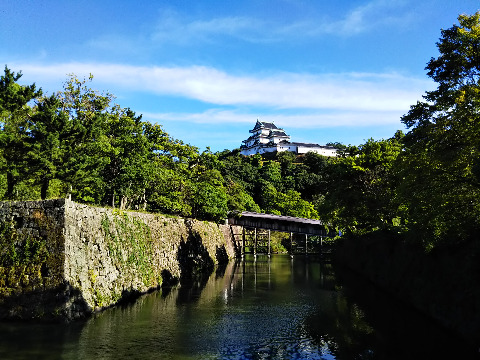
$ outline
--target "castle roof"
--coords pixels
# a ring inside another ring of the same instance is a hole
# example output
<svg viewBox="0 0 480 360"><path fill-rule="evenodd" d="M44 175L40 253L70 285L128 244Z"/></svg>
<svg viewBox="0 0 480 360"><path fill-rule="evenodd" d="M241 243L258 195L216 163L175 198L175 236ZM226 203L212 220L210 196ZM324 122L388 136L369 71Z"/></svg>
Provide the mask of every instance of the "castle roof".
<svg viewBox="0 0 480 360"><path fill-rule="evenodd" d="M269 137L278 136L283 136L288 137L288 136L285 132L284 130L280 129L278 130L271 130L269 134Z"/></svg>
<svg viewBox="0 0 480 360"><path fill-rule="evenodd" d="M267 122L261 122L257 120L257 121L254 128L249 132L253 132L259 129L274 129L274 130L278 129L275 124Z"/></svg>
<svg viewBox="0 0 480 360"><path fill-rule="evenodd" d="M318 148L329 149L335 149L335 148L331 146L321 145L313 143L305 143L295 142L291 142L292 145L306 147Z"/></svg>

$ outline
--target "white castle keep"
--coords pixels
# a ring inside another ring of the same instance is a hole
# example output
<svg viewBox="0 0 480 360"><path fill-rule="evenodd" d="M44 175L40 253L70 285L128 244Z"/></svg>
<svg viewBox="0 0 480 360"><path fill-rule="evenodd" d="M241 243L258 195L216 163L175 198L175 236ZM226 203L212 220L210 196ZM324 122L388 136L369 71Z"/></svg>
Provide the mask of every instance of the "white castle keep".
<svg viewBox="0 0 480 360"><path fill-rule="evenodd" d="M317 144L292 142L290 140L290 136L286 134L284 130L269 122L261 122L257 120L254 128L249 131L252 135L247 139L242 141L241 150L241 155L246 155L261 154L271 152L276 152L289 151L298 154L304 154L308 152L313 152L325 156L337 156L337 151L334 147L328 146L322 146Z"/></svg>

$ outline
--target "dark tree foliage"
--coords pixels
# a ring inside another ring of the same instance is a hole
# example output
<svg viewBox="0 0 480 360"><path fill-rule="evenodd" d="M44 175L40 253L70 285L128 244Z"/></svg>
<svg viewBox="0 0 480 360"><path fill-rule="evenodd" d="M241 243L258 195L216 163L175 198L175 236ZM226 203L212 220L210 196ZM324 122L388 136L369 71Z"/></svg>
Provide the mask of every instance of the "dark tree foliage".
<svg viewBox="0 0 480 360"><path fill-rule="evenodd" d="M437 89L426 93L425 101L415 104L401 120L410 130L405 137L405 153L403 157L402 172L403 183L400 188L400 192L406 204L408 220L413 233L424 239L426 247L433 246L438 242L450 242L470 238L479 231L480 199L480 23L480 12L471 16L463 15L459 16L459 24L442 31L442 36L437 44L440 55L430 60L426 68L430 77L438 84Z"/></svg>
<svg viewBox="0 0 480 360"><path fill-rule="evenodd" d="M170 137L161 126L143 120L142 116L113 103L114 96L92 90L87 84L92 78L80 80L73 75L65 82L64 90L44 98L34 85L18 85L21 73L16 74L6 68L0 82L0 195L7 199L43 198L70 195L74 200L101 205L118 206L123 209L143 209L222 222L229 211L256 211L310 218L319 218L353 236L379 231L407 234L427 249L476 238L480 228L480 61L480 12L471 16L460 15L459 24L443 31L438 46L440 56L431 59L427 66L428 75L438 84L437 89L426 93L424 101L414 104L401 121L410 129L405 136L399 131L389 139L376 141L372 139L359 146L348 146L338 143L329 143L338 149L338 156L328 158L311 152L301 156L288 152L241 156L239 149L213 154L209 148L200 153L197 148Z"/></svg>
<svg viewBox="0 0 480 360"><path fill-rule="evenodd" d="M0 78L0 169L5 175L6 179L6 199L13 199L15 186L25 175L28 147L28 120L31 115L32 110L28 103L40 97L42 93L41 89L37 89L35 84L27 85L21 85L17 82L22 76L21 72L16 73L12 71L5 65L4 74Z"/></svg>
<svg viewBox="0 0 480 360"><path fill-rule="evenodd" d="M388 140L375 141L371 139L359 147L356 154L345 157L340 157L328 165L326 185L327 190L325 196L319 204L319 212L333 224L350 234L359 235L374 231L392 228L395 224L398 213L398 207L395 194L396 172L394 166L402 148L400 132L398 135Z"/></svg>
<svg viewBox="0 0 480 360"><path fill-rule="evenodd" d="M61 110L61 101L54 95L41 100L29 122L29 132L28 141L29 145L28 158L30 176L37 180L41 188L40 194L42 199L46 199L50 181L54 179L65 179L64 164L68 162L67 158L71 153L71 149L69 146L70 123L68 114Z"/></svg>
<svg viewBox="0 0 480 360"><path fill-rule="evenodd" d="M102 205L118 206L122 209L147 209L217 221L224 219L227 214L227 191L224 185L224 180L219 171L222 165L218 158L208 150L200 155L196 148L172 138L159 126L142 120L142 116L113 103L113 95L96 92L87 85L94 78L80 80L72 74L62 90L47 97L41 97L41 92L36 90L35 85L23 86L16 83L22 74L16 74L6 68L0 82L0 109L1 113L0 150L1 184L6 184L4 199L44 199L52 196L71 196L73 200ZM252 200L247 198L244 202L252 206ZM37 103L32 108L30 101L35 99Z"/></svg>

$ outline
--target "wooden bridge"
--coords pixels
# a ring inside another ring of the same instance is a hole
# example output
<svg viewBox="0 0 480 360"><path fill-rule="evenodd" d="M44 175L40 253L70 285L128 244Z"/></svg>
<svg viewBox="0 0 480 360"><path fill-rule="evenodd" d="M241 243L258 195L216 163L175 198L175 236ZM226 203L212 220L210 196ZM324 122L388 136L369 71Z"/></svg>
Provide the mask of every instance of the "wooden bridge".
<svg viewBox="0 0 480 360"><path fill-rule="evenodd" d="M271 231L281 232L290 234L289 243L287 247L291 255L301 253L307 254L312 253L325 253L327 249L324 245L324 238L336 236L335 232L329 231L327 226L321 220L317 220L251 212L232 213L227 222L231 225L241 226L242 230L241 239L237 236L236 246L239 252L242 256L246 253L262 253L271 254Z"/></svg>

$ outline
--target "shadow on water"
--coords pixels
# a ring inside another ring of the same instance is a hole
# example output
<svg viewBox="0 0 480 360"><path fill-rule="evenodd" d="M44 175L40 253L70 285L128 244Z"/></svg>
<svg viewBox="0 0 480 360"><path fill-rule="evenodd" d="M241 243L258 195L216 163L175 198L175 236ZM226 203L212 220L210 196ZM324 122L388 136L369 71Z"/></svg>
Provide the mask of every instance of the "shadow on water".
<svg viewBox="0 0 480 360"><path fill-rule="evenodd" d="M76 322L68 324L64 324L52 323L48 324L42 323L24 323L12 322L0 323L0 359L30 360L33 359L60 359L66 344L78 342L80 334L86 322L81 320Z"/></svg>
<svg viewBox="0 0 480 360"><path fill-rule="evenodd" d="M335 269L337 282L344 296L343 300L338 302L338 309L342 314L337 315L338 325L342 329L332 329L331 334L337 333L336 338L339 344L336 354L337 358L346 359L360 358L365 359L476 359L480 357L477 350L454 334L445 329L407 304L385 292L355 273L338 265ZM314 325L325 321L316 314L305 321L313 334L318 334ZM351 326L343 326L342 321L347 321Z"/></svg>
<svg viewBox="0 0 480 360"><path fill-rule="evenodd" d="M165 289L139 297L134 303L109 309L92 317L88 321L65 324L34 324L0 323L0 359L232 359L414 359L475 358L462 343L433 324L351 273L334 268L311 257L296 256L292 259L288 256L246 256L243 262L230 261L225 267L217 267L210 275L182 278L179 288Z"/></svg>

